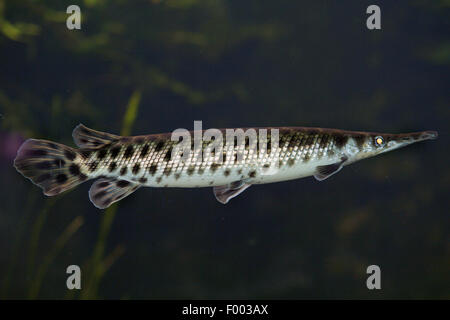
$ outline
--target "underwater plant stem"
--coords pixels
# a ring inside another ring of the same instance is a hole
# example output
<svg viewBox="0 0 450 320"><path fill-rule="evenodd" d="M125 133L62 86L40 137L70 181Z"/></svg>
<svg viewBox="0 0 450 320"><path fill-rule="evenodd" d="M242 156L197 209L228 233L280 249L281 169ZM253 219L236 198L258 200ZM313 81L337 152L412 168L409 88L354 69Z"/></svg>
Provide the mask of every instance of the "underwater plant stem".
<svg viewBox="0 0 450 320"><path fill-rule="evenodd" d="M44 277L48 268L51 264L55 258L75 232L81 227L84 222L84 218L78 215L67 227L60 236L59 236L54 245L46 257L45 256L42 263L39 267L37 271L33 282L30 288L29 295L29 299L35 299L38 294Z"/></svg>
<svg viewBox="0 0 450 320"><path fill-rule="evenodd" d="M114 204L105 211L101 221L98 239L95 245L92 257L89 262L89 267L90 273L87 284L80 297L82 299L93 299L97 297L98 287L106 269L104 258L103 258L105 250L107 239L117 211L118 205ZM121 132L121 136L126 136L131 134L132 127L136 119L141 98L141 91L137 89L134 91L129 100L124 117ZM108 267L116 260L114 259L109 263Z"/></svg>

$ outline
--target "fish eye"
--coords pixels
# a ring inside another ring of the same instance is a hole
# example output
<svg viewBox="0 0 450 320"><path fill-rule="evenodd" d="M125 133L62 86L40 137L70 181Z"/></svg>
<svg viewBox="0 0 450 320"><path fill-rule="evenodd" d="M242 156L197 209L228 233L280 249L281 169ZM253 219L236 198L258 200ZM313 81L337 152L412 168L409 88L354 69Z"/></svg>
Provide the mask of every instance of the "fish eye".
<svg viewBox="0 0 450 320"><path fill-rule="evenodd" d="M379 147L383 146L385 142L383 138L384 137L378 136L376 136L374 140L376 146Z"/></svg>

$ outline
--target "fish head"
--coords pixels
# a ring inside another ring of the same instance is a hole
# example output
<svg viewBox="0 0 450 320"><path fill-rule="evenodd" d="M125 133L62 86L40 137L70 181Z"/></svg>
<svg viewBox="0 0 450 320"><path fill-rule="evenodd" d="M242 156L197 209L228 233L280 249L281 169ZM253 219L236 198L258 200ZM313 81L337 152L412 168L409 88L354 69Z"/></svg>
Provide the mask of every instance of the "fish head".
<svg viewBox="0 0 450 320"><path fill-rule="evenodd" d="M422 131L420 132L398 134L378 133L368 133L351 135L346 147L349 158L349 162L354 162L363 159L371 157L403 147L417 142L436 139L439 134L435 131Z"/></svg>

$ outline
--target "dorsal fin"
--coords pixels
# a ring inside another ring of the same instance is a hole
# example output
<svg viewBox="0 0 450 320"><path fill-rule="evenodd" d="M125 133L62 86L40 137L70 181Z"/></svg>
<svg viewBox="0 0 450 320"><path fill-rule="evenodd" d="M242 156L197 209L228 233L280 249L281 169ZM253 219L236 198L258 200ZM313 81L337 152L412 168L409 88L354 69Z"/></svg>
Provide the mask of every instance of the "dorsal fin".
<svg viewBox="0 0 450 320"><path fill-rule="evenodd" d="M116 141L120 139L120 136L94 130L87 127L82 124L77 125L72 134L74 141L77 146L81 148L96 149Z"/></svg>

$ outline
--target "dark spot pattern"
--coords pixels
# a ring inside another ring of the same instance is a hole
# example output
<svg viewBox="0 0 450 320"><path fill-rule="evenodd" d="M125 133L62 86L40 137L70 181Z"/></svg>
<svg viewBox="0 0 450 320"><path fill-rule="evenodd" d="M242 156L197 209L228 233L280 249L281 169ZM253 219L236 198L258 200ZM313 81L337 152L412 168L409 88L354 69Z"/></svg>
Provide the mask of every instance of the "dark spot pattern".
<svg viewBox="0 0 450 320"><path fill-rule="evenodd" d="M292 137L288 144L288 148L291 149L293 149L301 140L300 141L294 137ZM312 144L312 140L311 138L313 137L309 137L306 141L306 145Z"/></svg>
<svg viewBox="0 0 450 320"><path fill-rule="evenodd" d="M152 176L156 173L157 169L157 165L152 165L149 167L149 171Z"/></svg>
<svg viewBox="0 0 450 320"><path fill-rule="evenodd" d="M142 158L143 158L148 154L149 150L149 145L144 145L144 146L141 151L140 156Z"/></svg>
<svg viewBox="0 0 450 320"><path fill-rule="evenodd" d="M84 159L86 159L90 157L92 152L93 151L87 150L80 150L79 152Z"/></svg>
<svg viewBox="0 0 450 320"><path fill-rule="evenodd" d="M77 176L80 174L80 170L78 165L77 164L73 164L69 167L69 171L72 175Z"/></svg>
<svg viewBox="0 0 450 320"><path fill-rule="evenodd" d="M59 150L60 148L57 144L50 142L48 142L47 145L49 147L52 149Z"/></svg>
<svg viewBox="0 0 450 320"><path fill-rule="evenodd" d="M178 180L180 177L180 173L176 173L175 175L175 179Z"/></svg>
<svg viewBox="0 0 450 320"><path fill-rule="evenodd" d="M222 165L215 163L214 162L211 166L210 170L213 172L214 172Z"/></svg>
<svg viewBox="0 0 450 320"><path fill-rule="evenodd" d="M65 174L59 174L55 177L55 181L60 184L65 183L68 179L67 175Z"/></svg>
<svg viewBox="0 0 450 320"><path fill-rule="evenodd" d="M127 167L125 166L123 167L122 167L120 171L120 175L126 175L127 171Z"/></svg>
<svg viewBox="0 0 450 320"><path fill-rule="evenodd" d="M76 158L76 154L72 151L67 149L64 150L64 155L68 160L72 161Z"/></svg>
<svg viewBox="0 0 450 320"><path fill-rule="evenodd" d="M164 142L163 141L159 141L156 145L155 150L157 152L161 151L164 146Z"/></svg>
<svg viewBox="0 0 450 320"><path fill-rule="evenodd" d="M311 156L307 153L308 154L305 154L303 158L303 162L306 163L310 160Z"/></svg>
<svg viewBox="0 0 450 320"><path fill-rule="evenodd" d="M89 166L89 170L92 172L96 170L98 165L98 162L96 161L94 161L90 163Z"/></svg>
<svg viewBox="0 0 450 320"><path fill-rule="evenodd" d="M116 162L111 162L108 168L109 172L110 172L114 171L117 167L117 166Z"/></svg>
<svg viewBox="0 0 450 320"><path fill-rule="evenodd" d="M141 164L137 163L133 166L132 171L132 173L136 175L140 170L140 165Z"/></svg>
<svg viewBox="0 0 450 320"><path fill-rule="evenodd" d="M164 161L169 162L171 158L172 148L173 147L170 147L167 152L164 158Z"/></svg>
<svg viewBox="0 0 450 320"><path fill-rule="evenodd" d="M225 177L226 176L229 176L230 174L230 169L226 169L224 172Z"/></svg>
<svg viewBox="0 0 450 320"><path fill-rule="evenodd" d="M321 138L320 142L319 147L322 148L322 149L327 147L329 140L329 135L323 135Z"/></svg>
<svg viewBox="0 0 450 320"><path fill-rule="evenodd" d="M187 170L187 174L190 175L192 175L193 174L195 170L195 166L190 166Z"/></svg>
<svg viewBox="0 0 450 320"><path fill-rule="evenodd" d="M119 146L115 146L117 147L112 148L110 152L112 160L113 159L115 159L118 155L120 153L121 147Z"/></svg>
<svg viewBox="0 0 450 320"><path fill-rule="evenodd" d="M156 180L157 183L159 184L161 182L162 178L163 177L158 177Z"/></svg>
<svg viewBox="0 0 450 320"><path fill-rule="evenodd" d="M249 173L249 177L253 178L256 177L256 171L254 170Z"/></svg>
<svg viewBox="0 0 450 320"><path fill-rule="evenodd" d="M103 149L99 150L99 151L97 155L97 158L100 160L104 159L106 155L108 150L106 149Z"/></svg>
<svg viewBox="0 0 450 320"><path fill-rule="evenodd" d="M146 183L147 182L147 178L143 177L142 176L139 180L140 183Z"/></svg>
<svg viewBox="0 0 450 320"><path fill-rule="evenodd" d="M131 145L129 145L126 149L124 153L124 157L127 159L132 157L134 153L134 147Z"/></svg>
<svg viewBox="0 0 450 320"><path fill-rule="evenodd" d="M172 168L170 167L166 167L163 172L166 176L169 176L171 174L172 170Z"/></svg>
<svg viewBox="0 0 450 320"><path fill-rule="evenodd" d="M246 136L245 139L245 149L248 150L250 145L250 138Z"/></svg>
<svg viewBox="0 0 450 320"><path fill-rule="evenodd" d="M234 136L233 141L233 148L237 148L238 146L238 137L236 136Z"/></svg>
<svg viewBox="0 0 450 320"><path fill-rule="evenodd" d="M117 181L116 185L121 188L127 187L130 183L129 181L124 180L121 180Z"/></svg>
<svg viewBox="0 0 450 320"><path fill-rule="evenodd" d="M348 140L348 136L346 136L341 134L337 134L334 136L334 140L336 147L340 149L346 144Z"/></svg>
<svg viewBox="0 0 450 320"><path fill-rule="evenodd" d="M101 191L93 195L94 200L95 199L99 199L106 195L108 193L104 190Z"/></svg>
<svg viewBox="0 0 450 320"><path fill-rule="evenodd" d="M296 161L292 158L290 158L287 163L289 167L290 166L293 166L295 162Z"/></svg>
<svg viewBox="0 0 450 320"><path fill-rule="evenodd" d="M104 188L108 186L109 186L110 182L105 181L98 184L98 186L102 188Z"/></svg>

